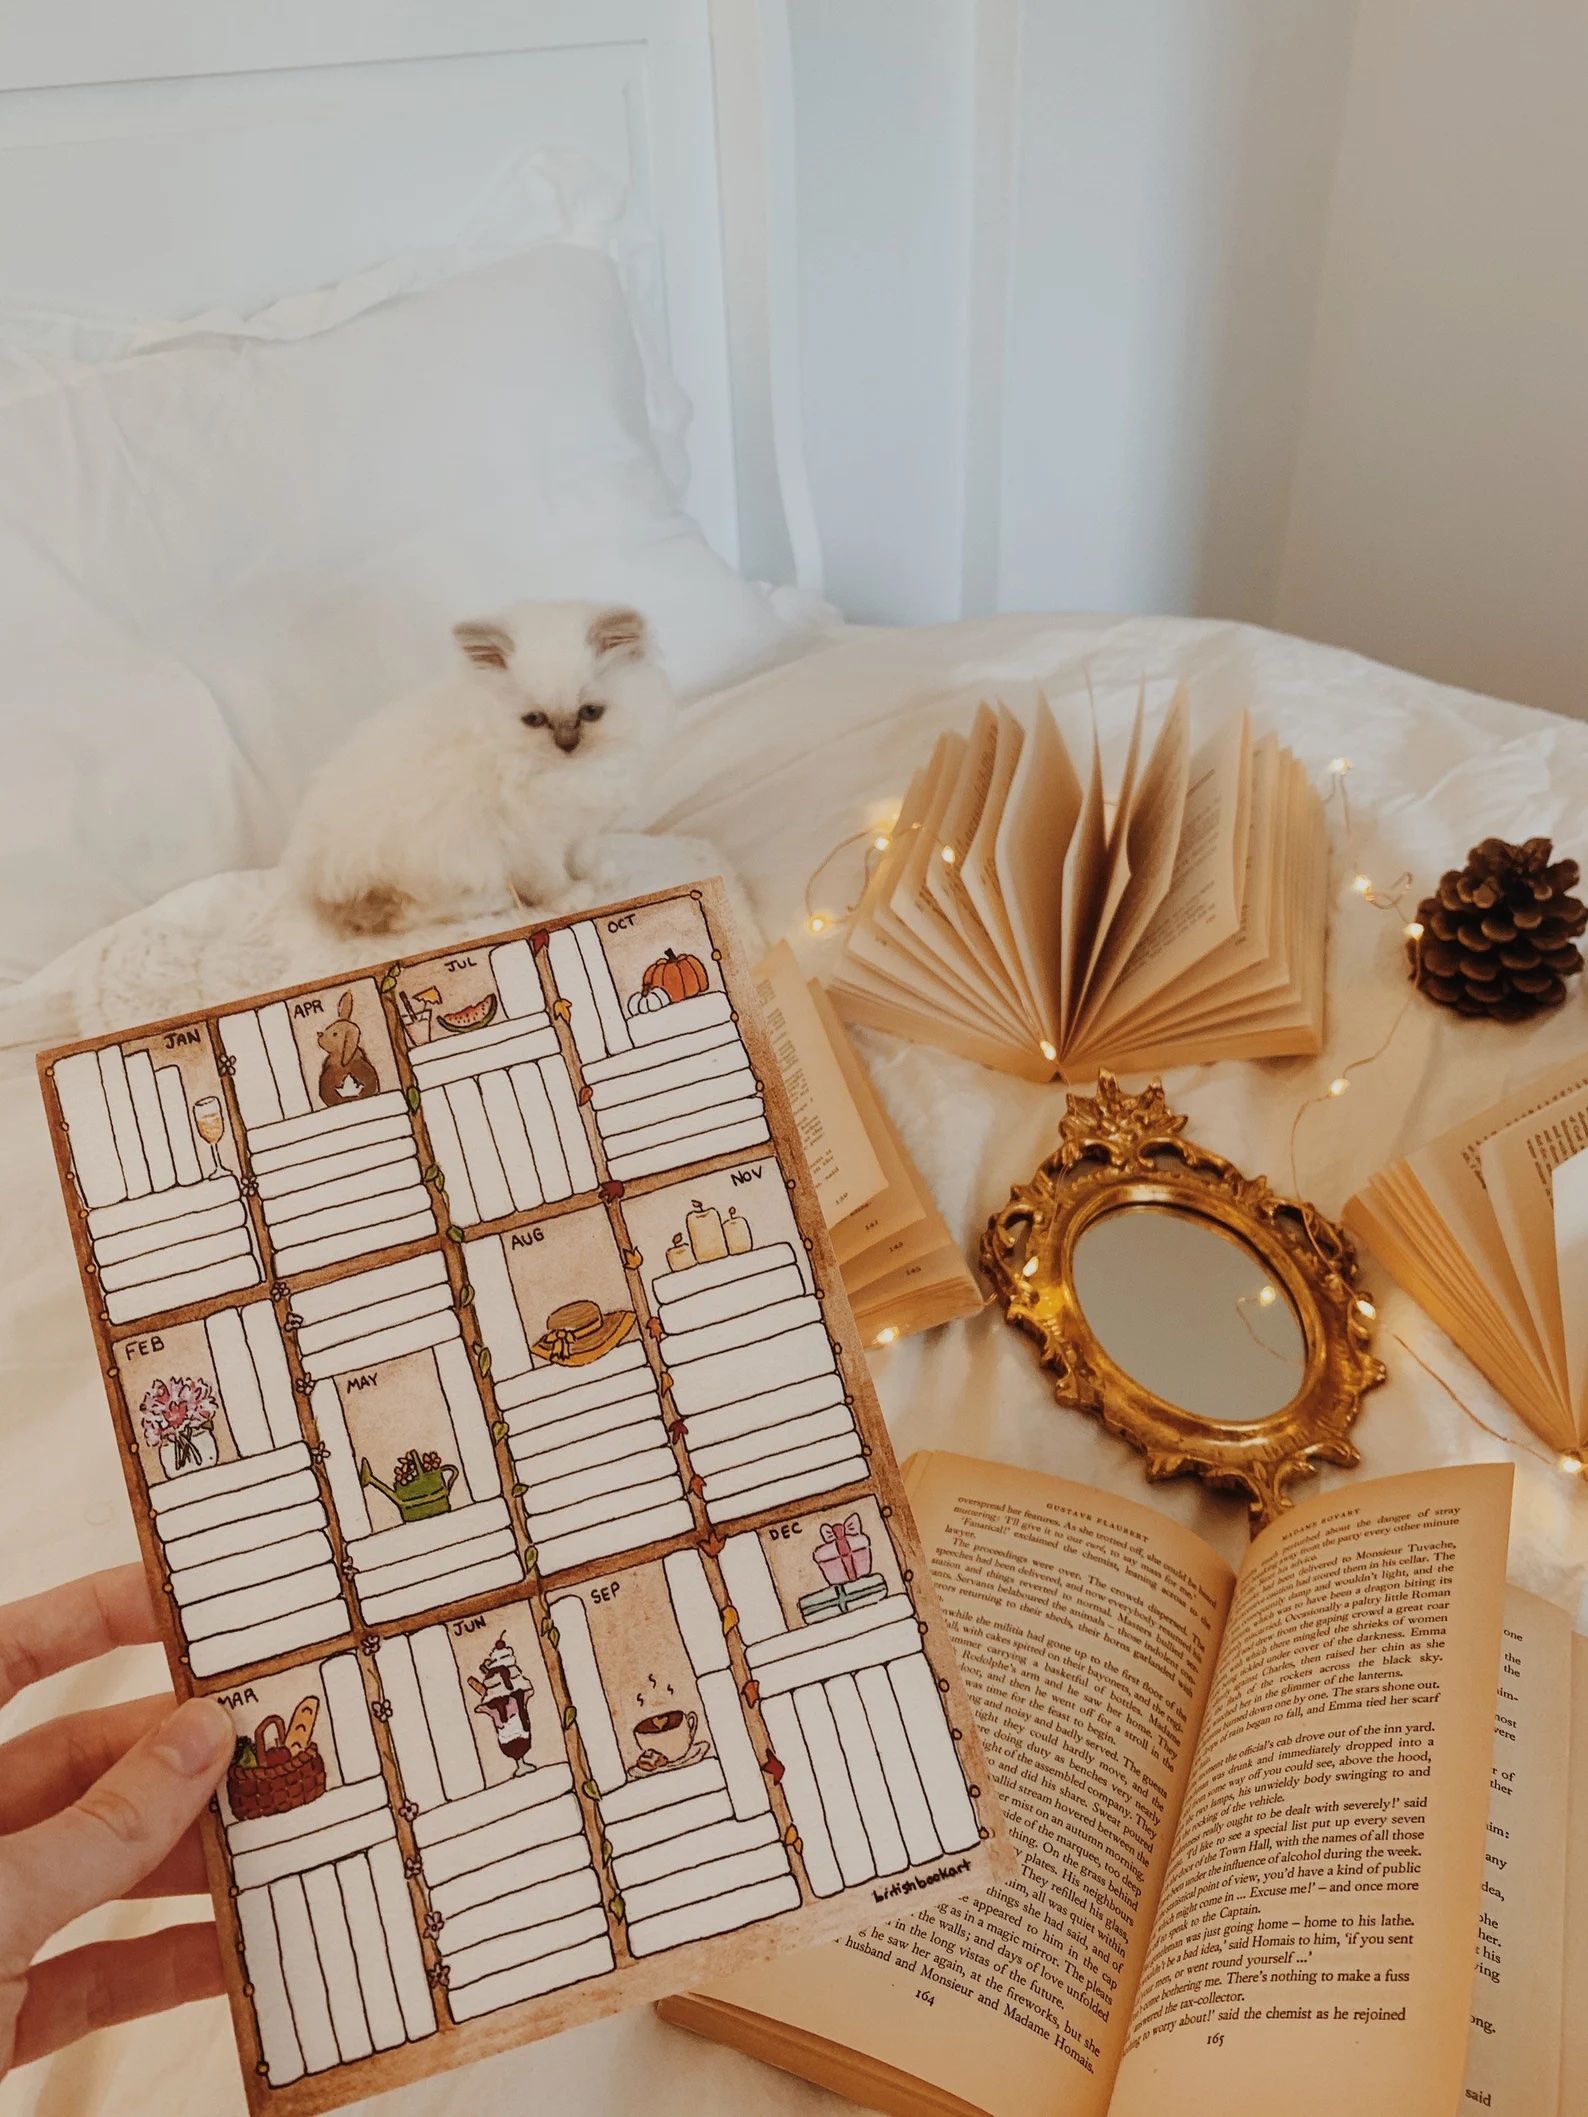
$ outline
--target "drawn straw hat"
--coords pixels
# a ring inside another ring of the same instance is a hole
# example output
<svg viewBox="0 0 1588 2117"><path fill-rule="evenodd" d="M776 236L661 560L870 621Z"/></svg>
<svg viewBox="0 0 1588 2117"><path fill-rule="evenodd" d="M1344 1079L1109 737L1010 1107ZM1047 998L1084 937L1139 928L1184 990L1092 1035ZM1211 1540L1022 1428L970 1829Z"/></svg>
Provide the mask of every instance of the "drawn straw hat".
<svg viewBox="0 0 1588 2117"><path fill-rule="evenodd" d="M580 1298L555 1309L548 1314L545 1333L530 1348L535 1356L557 1364L579 1366L596 1360L629 1335L637 1323L632 1309L603 1313L596 1302Z"/></svg>

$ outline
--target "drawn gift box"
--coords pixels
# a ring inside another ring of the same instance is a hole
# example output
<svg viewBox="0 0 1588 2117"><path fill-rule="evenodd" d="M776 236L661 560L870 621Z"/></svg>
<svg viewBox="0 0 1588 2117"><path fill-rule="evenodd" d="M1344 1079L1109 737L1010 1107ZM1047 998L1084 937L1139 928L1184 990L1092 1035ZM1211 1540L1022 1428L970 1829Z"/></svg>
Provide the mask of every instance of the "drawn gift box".
<svg viewBox="0 0 1588 2117"><path fill-rule="evenodd" d="M860 1515L855 1513L841 1522L824 1524L812 1556L826 1581L833 1586L856 1580L871 1571L871 1544L862 1527Z"/></svg>

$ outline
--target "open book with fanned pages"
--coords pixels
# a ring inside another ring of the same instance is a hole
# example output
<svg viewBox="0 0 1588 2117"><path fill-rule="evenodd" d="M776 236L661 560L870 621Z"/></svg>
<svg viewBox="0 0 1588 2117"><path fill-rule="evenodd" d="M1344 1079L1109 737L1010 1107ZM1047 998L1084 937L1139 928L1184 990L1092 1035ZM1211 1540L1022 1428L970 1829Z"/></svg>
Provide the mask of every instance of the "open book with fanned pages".
<svg viewBox="0 0 1588 2117"><path fill-rule="evenodd" d="M1588 1441L1588 1054L1546 1072L1498 1104L1488 1105L1375 1176L1348 1203L1343 1218L1353 1234L1371 1250L1530 1426L1552 1447L1576 1457Z"/></svg>
<svg viewBox="0 0 1588 2117"><path fill-rule="evenodd" d="M1236 1572L1202 1539L1148 1507L1011 1467L933 1453L911 1459L904 1471L1021 1862L1017 1879L942 1908L913 1905L906 1875L891 1889L874 1848L908 1843L918 1815L856 1772L824 1802L820 1858L873 1863L877 1925L828 1948L739 1970L711 1988L661 2002L663 2017L898 2117L1439 2117L1477 2108L1501 2117L1580 2117L1588 2102L1588 1649L1562 1608L1505 1585L1511 1469L1477 1464L1343 1485L1282 1515L1254 1540Z"/></svg>
<svg viewBox="0 0 1588 2117"><path fill-rule="evenodd" d="M1186 687L1178 686L1149 746L1139 702L1119 776L1108 784L1095 728L1079 769L1054 706L1029 684L993 703L968 691L969 733L945 732L910 783L897 821L849 925L832 992L847 1017L1037 1080L1090 1078L1100 1066L1139 1070L1224 1058L1313 1055L1322 1047L1328 853L1322 806L1300 763L1270 734L1254 736L1245 711L1227 717L1193 749Z"/></svg>

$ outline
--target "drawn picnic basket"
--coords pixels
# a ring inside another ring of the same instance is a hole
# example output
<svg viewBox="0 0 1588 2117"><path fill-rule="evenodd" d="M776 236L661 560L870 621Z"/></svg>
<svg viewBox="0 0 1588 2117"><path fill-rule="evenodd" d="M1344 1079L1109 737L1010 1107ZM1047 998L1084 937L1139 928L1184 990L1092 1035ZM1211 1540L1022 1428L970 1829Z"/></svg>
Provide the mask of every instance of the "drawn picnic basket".
<svg viewBox="0 0 1588 2117"><path fill-rule="evenodd" d="M310 1696L301 1701L287 1725L279 1714L268 1715L260 1722L251 1741L242 1741L227 1775L227 1797L238 1821L281 1815L315 1800L326 1791L326 1768L322 1754L311 1738L319 1701Z"/></svg>

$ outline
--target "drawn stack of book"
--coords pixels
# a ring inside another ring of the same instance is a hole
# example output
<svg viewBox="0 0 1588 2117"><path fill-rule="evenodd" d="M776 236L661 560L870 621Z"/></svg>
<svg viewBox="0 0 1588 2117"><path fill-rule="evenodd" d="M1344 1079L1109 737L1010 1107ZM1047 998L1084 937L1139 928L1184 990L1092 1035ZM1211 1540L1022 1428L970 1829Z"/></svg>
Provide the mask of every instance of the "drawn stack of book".
<svg viewBox="0 0 1588 2117"><path fill-rule="evenodd" d="M40 1060L74 1236L124 1467L179 1692L217 1696L233 1716L237 1745L210 1834L223 1862L217 1916L250 2105L296 2117L708 1975L754 1926L773 1944L842 1931L874 1915L861 1880L921 1864L924 1896L983 1886L1008 1870L975 1739L786 1105L716 893L703 887L277 994ZM781 1581L774 1624L756 1563ZM951 1874L925 1864L962 1847Z"/></svg>

